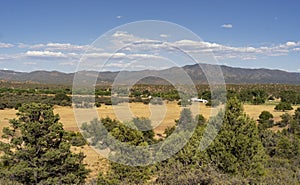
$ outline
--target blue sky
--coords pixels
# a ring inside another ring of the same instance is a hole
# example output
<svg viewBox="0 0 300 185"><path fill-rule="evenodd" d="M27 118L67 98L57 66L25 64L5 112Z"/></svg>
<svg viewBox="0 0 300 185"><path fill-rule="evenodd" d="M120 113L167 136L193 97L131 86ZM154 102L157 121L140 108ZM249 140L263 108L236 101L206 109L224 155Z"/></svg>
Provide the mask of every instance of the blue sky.
<svg viewBox="0 0 300 185"><path fill-rule="evenodd" d="M91 43L104 33L118 26L135 21L150 20L156 20L169 21L183 26L197 34L203 41L205 45L214 52L220 64L242 67L279 69L296 72L300 71L300 0L267 0L263 1L255 0L243 1L239 0L227 1L223 0L191 1L142 1L138 0L124 1L55 1L22 1L8 0L0 2L0 69L5 69L21 71L46 70L55 70L67 72L74 71L80 58Z"/></svg>

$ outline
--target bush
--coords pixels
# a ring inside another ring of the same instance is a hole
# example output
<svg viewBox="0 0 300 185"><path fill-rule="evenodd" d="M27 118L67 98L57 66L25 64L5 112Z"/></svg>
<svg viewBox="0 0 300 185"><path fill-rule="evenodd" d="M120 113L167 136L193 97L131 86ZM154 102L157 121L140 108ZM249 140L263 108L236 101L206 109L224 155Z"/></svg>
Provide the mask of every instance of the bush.
<svg viewBox="0 0 300 185"><path fill-rule="evenodd" d="M86 142L85 138L82 135L81 133L77 132L69 131L71 132L67 132L66 137L65 135L66 139L68 139L70 141L71 145L76 146L83 146L88 143Z"/></svg>
<svg viewBox="0 0 300 185"><path fill-rule="evenodd" d="M95 106L97 107L101 107L101 103L97 102L95 102Z"/></svg>
<svg viewBox="0 0 300 185"><path fill-rule="evenodd" d="M276 105L274 109L277 110L283 111L288 110L292 110L293 108L290 103L284 102L280 102L280 103Z"/></svg>
<svg viewBox="0 0 300 185"><path fill-rule="evenodd" d="M291 123L293 120L293 118L290 114L286 113L280 116L281 117L281 121L280 121L276 124L280 127L284 127Z"/></svg>

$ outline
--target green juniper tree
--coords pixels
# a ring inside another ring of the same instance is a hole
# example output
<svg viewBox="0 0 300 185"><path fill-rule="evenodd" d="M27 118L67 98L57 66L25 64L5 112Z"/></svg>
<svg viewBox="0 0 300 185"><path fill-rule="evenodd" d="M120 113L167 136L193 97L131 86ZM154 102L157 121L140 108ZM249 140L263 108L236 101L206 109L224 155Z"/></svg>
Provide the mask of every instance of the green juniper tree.
<svg viewBox="0 0 300 185"><path fill-rule="evenodd" d="M259 127L260 131L261 129L265 129L268 128L273 127L274 123L273 116L269 111L262 111L260 115L259 116L258 123L259 121Z"/></svg>
<svg viewBox="0 0 300 185"><path fill-rule="evenodd" d="M85 157L83 153L76 154L71 152L70 147L71 145L63 128L62 123L59 122L59 115L54 115L52 106L41 104L33 103L31 104L25 104L19 108L18 117L17 119L10 120L10 127L3 128L3 137L9 142L0 142L0 148L3 153L0 159L0 176L11 181L26 184L84 184L88 171L83 163Z"/></svg>
<svg viewBox="0 0 300 185"><path fill-rule="evenodd" d="M286 102L280 102L280 103L276 105L274 109L279 111L280 109L280 111L293 110L293 108L290 103Z"/></svg>
<svg viewBox="0 0 300 185"><path fill-rule="evenodd" d="M240 102L236 98L230 99L227 103L222 127L218 135L210 147L207 150L209 156L212 162L221 170L226 173L236 174L240 175L244 177L258 177L264 174L264 168L263 161L264 163L265 153L263 147L258 134L258 129L254 120L250 119L243 111L243 108Z"/></svg>

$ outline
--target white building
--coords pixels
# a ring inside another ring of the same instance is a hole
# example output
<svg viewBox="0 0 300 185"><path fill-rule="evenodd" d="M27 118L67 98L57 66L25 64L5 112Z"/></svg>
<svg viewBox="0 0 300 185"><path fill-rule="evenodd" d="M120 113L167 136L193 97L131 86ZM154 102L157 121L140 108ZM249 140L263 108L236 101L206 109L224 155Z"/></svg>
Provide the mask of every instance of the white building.
<svg viewBox="0 0 300 185"><path fill-rule="evenodd" d="M207 100L200 98L201 99L197 98L191 98L191 101L196 102L208 103L208 100Z"/></svg>

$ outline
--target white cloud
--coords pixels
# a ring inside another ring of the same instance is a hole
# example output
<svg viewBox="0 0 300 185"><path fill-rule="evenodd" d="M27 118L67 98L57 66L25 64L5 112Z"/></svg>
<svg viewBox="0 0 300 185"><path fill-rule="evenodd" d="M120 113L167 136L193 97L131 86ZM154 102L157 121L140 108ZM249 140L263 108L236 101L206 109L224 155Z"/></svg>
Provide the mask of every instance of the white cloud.
<svg viewBox="0 0 300 185"><path fill-rule="evenodd" d="M108 58L116 60L124 60L128 61L139 60L146 60L150 59L155 60L163 60L167 58L164 58L164 57L151 54L141 53L125 54L127 53L88 53L84 55L84 59L82 60L83 62L88 61L91 59L95 59Z"/></svg>
<svg viewBox="0 0 300 185"><path fill-rule="evenodd" d="M0 48L10 48L15 46L13 44L0 42Z"/></svg>
<svg viewBox="0 0 300 185"><path fill-rule="evenodd" d="M30 45L23 43L18 43L18 48L23 48L21 49L25 48L29 48L30 46Z"/></svg>
<svg viewBox="0 0 300 185"><path fill-rule="evenodd" d="M128 58L132 60L138 60L149 59L153 59L164 60L165 58L161 56L158 56L150 54L131 54L127 55Z"/></svg>
<svg viewBox="0 0 300 185"><path fill-rule="evenodd" d="M293 47L297 45L296 42L293 42L289 41L288 43L287 41L285 45L289 47Z"/></svg>
<svg viewBox="0 0 300 185"><path fill-rule="evenodd" d="M115 17L118 19L121 19L122 17L123 16L119 15Z"/></svg>
<svg viewBox="0 0 300 185"><path fill-rule="evenodd" d="M300 48L293 48L293 51L300 51Z"/></svg>
<svg viewBox="0 0 300 185"><path fill-rule="evenodd" d="M46 57L63 58L64 58L67 56L61 52L44 51L27 51L25 54L25 56L30 57L37 57L41 58Z"/></svg>
<svg viewBox="0 0 300 185"><path fill-rule="evenodd" d="M0 54L0 60L12 60L16 59L20 57L20 54Z"/></svg>
<svg viewBox="0 0 300 185"><path fill-rule="evenodd" d="M48 44L44 44L26 45L22 44L21 47L23 46L24 47L28 46L29 49L42 49L52 51L64 50L69 51L84 51L88 49L89 47L89 45L75 45L68 43L46 43Z"/></svg>
<svg viewBox="0 0 300 185"><path fill-rule="evenodd" d="M292 51L299 51L300 42L290 41L282 44L267 46L235 46L225 45L218 43L204 41L190 40L187 39L183 40L178 40L174 42L170 42L166 41L153 40L146 38L141 38L135 35L129 33L125 31L116 31L112 36L112 42L114 42L116 46L119 46L119 43L125 44L127 46L123 49L131 52L135 52L148 51L154 53L156 53L163 50L168 51L174 51L174 48L179 48L188 53L199 53L212 52L219 60L226 59L235 59L233 58L244 60L254 60L261 57L266 56L279 56L288 55ZM230 28L234 27L230 24L225 24L221 27Z"/></svg>
<svg viewBox="0 0 300 185"><path fill-rule="evenodd" d="M87 59L95 59L95 63L101 63L101 59L109 58L112 60L110 65L115 68L124 66L127 62L136 60L149 62L149 66L155 61L161 61L161 64L165 64L162 61L167 60L161 54L165 52L173 52L178 51L176 48L180 49L187 53L194 54L202 53L211 52L218 59L222 62L226 59L253 60L259 59L263 57L288 55L291 52L300 52L300 41L290 41L275 45L253 46L232 46L214 42L206 41L184 39L175 41L168 41L170 36L166 34L160 34L159 36L164 39L158 39L156 40L137 36L125 31L116 31L111 35L111 39L109 45L110 48L96 48L95 46L83 45L79 45L68 43L58 43L54 42L44 43L40 43L32 45L21 43L16 45L22 52L18 51L12 54L0 54L0 61L26 61L29 57L31 61L26 64L32 65L38 61L39 59L51 61L57 61L52 59L58 59L58 65L65 66L71 66L75 64L86 50L89 51L83 55ZM0 47L14 47L14 45L5 43L0 43ZM126 46L120 50L117 49L121 46ZM122 61L126 63L115 63ZM113 53L114 51L119 51L115 53Z"/></svg>
<svg viewBox="0 0 300 185"><path fill-rule="evenodd" d="M220 26L223 28L232 28L234 26L231 24L224 24Z"/></svg>
<svg viewBox="0 0 300 185"><path fill-rule="evenodd" d="M114 58L122 58L126 57L126 54L124 53L113 53L103 52L99 53L99 52L97 53L87 53L84 55L86 59L89 58L111 58L109 57Z"/></svg>
<svg viewBox="0 0 300 185"><path fill-rule="evenodd" d="M166 38L170 37L170 35L164 34L160 34L161 39L162 38Z"/></svg>

